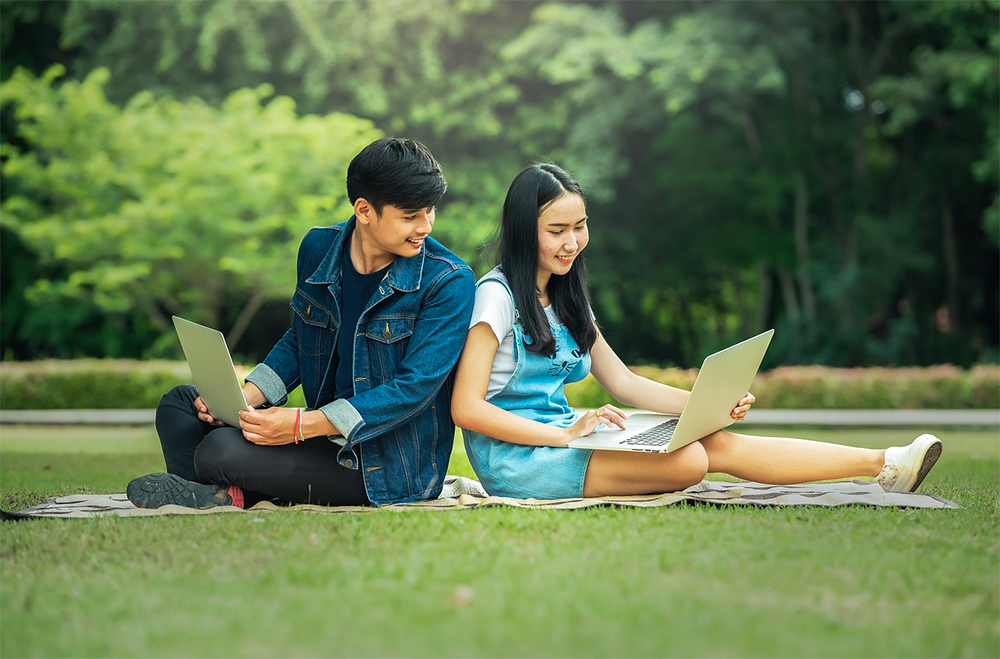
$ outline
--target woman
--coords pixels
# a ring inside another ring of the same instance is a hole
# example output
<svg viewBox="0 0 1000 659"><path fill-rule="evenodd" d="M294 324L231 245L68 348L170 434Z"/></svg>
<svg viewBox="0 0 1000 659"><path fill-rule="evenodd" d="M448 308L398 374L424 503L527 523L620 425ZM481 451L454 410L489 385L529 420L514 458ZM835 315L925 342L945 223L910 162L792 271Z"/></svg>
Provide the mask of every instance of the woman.
<svg viewBox="0 0 1000 659"><path fill-rule="evenodd" d="M591 312L582 253L589 241L584 193L572 176L553 164L536 164L522 171L512 182L504 204L499 240L498 266L479 281L468 337L458 364L452 403L452 417L463 430L469 460L489 494L522 498L542 498L642 494L680 490L700 482L709 471L754 481L783 484L864 476L875 477L887 491L915 491L941 453L941 441L932 435L921 435L908 446L872 450L797 439L749 436L720 430L671 453L654 454L565 448L567 443L590 433L600 424L625 428L627 415L610 403L588 414L578 414L568 405L562 385L583 379L589 371L610 394L628 406L669 414L680 414L690 393L632 374L604 339ZM756 399L749 392L730 412L734 420L742 420Z"/></svg>

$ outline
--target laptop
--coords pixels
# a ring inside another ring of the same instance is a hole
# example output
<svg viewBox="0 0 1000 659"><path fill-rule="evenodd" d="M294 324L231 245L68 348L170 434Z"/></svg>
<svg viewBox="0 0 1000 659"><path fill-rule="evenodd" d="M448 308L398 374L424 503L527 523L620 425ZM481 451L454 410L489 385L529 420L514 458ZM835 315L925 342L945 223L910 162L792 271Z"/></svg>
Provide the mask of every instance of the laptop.
<svg viewBox="0 0 1000 659"><path fill-rule="evenodd" d="M222 333L216 330L187 320L175 315L172 319L188 364L194 378L199 394L207 404L212 416L234 427L239 427L239 412L243 409L251 409L246 401L228 348Z"/></svg>
<svg viewBox="0 0 1000 659"><path fill-rule="evenodd" d="M749 391L774 332L772 329L711 355L705 359L690 394L690 398L679 416L642 412L635 413L628 417L625 430L602 425L588 436L575 439L567 445L574 448L662 453L674 451L734 423L730 413L740 399Z"/></svg>

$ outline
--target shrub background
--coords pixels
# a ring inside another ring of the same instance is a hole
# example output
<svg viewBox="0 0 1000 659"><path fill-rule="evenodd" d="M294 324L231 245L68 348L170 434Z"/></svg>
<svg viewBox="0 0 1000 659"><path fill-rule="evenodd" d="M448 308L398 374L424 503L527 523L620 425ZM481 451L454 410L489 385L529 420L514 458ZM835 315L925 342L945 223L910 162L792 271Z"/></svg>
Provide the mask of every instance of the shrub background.
<svg viewBox="0 0 1000 659"><path fill-rule="evenodd" d="M970 369L961 369L948 364L930 367L840 369L820 366L784 367L759 373L752 387L758 409L995 409L1000 407L1000 366L977 366ZM567 387L567 395L572 405L579 407L596 407L612 399L591 375L585 380ZM697 369L662 369L651 367L634 367L635 372L653 380L684 389L692 388L697 375Z"/></svg>
<svg viewBox="0 0 1000 659"><path fill-rule="evenodd" d="M948 365L930 367L843 369L815 366L780 368L758 374L752 389L758 399L757 408L806 409L911 409L926 408L949 409L995 409L1000 407L1000 366L989 365L963 369ZM4 362L0 365L0 409L146 409L155 407L163 393L176 385L193 381L185 361L96 360ZM595 407L613 400L591 376L566 388L570 404L579 407ZM634 367L635 372L659 382L690 390L697 375L696 369ZM290 404L300 406L305 403L298 388L290 397ZM250 367L237 366L241 378L249 372Z"/></svg>

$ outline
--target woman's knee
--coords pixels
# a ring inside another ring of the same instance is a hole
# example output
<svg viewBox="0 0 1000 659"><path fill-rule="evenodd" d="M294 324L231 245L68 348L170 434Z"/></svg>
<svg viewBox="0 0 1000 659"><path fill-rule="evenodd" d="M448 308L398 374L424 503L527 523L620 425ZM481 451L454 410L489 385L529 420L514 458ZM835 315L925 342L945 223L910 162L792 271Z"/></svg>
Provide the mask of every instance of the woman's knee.
<svg viewBox="0 0 1000 659"><path fill-rule="evenodd" d="M738 439L736 435L725 430L719 430L701 439L697 443L702 445L706 453L712 453L719 454L728 451Z"/></svg>
<svg viewBox="0 0 1000 659"><path fill-rule="evenodd" d="M671 458L670 472L671 478L677 481L678 489L683 489L700 483L708 473L709 461L704 447L699 442L694 442L670 454Z"/></svg>

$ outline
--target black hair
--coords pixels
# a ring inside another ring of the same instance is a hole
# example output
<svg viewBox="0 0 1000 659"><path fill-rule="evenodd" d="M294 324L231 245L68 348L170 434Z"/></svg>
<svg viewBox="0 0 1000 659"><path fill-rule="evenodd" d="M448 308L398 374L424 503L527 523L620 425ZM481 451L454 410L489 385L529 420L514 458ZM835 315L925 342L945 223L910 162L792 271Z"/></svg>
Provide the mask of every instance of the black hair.
<svg viewBox="0 0 1000 659"><path fill-rule="evenodd" d="M387 204L406 210L419 210L436 205L446 192L447 185L438 162L424 145L414 140L398 138L382 138L366 146L349 164L346 181L349 198L352 204L359 198L365 198L379 215Z"/></svg>
<svg viewBox="0 0 1000 659"><path fill-rule="evenodd" d="M497 254L497 260L511 288L522 326L532 342L526 345L527 349L545 355L553 355L557 349L550 325L537 295L538 239L538 220L543 207L564 194L569 193L584 197L582 189L572 176L556 165L544 163L532 165L521 171L512 181L504 203ZM568 329L582 351L589 352L597 339L597 331L592 320L583 253L576 256L569 272L564 275L552 275L548 285L548 295L556 315Z"/></svg>

